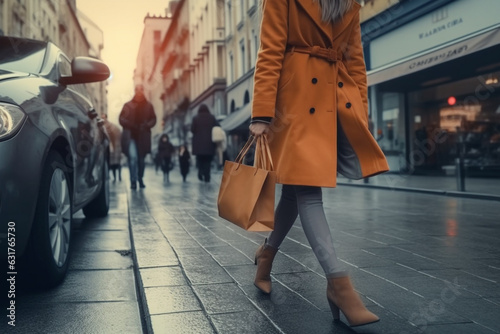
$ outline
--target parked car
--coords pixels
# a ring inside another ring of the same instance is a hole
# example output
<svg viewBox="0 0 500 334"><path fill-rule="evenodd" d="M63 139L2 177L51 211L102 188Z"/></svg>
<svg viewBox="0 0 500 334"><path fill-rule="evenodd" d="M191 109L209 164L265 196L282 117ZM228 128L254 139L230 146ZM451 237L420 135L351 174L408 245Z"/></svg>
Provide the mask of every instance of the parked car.
<svg viewBox="0 0 500 334"><path fill-rule="evenodd" d="M102 123L92 105L83 83L102 81L109 77L109 68L99 60L85 57L76 57L71 61L54 43L0 36L0 234L1 256L7 255L7 235L11 254L15 250L16 259L22 257L22 263L29 263L29 269L36 271L37 279L46 286L52 286L61 282L67 272L70 254L72 214L81 208L87 217L107 216L109 205L108 162L109 142ZM15 234L15 245L10 242Z"/></svg>

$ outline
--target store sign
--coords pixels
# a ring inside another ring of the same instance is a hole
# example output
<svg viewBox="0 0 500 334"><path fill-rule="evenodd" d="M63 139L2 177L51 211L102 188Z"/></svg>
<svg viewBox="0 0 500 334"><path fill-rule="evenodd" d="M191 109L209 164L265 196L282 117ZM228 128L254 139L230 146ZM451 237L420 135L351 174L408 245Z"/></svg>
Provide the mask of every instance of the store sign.
<svg viewBox="0 0 500 334"><path fill-rule="evenodd" d="M412 57L402 61L397 62L393 65L367 72L368 84L370 86L399 77L406 75L437 65L487 48L495 45L500 44L500 24L497 28L489 31L461 41L446 47L436 49L420 56Z"/></svg>
<svg viewBox="0 0 500 334"><path fill-rule="evenodd" d="M417 19L372 41L370 45L370 62L372 70L421 53L481 31L486 30L500 23L500 0L483 0L479 1L463 0L457 0Z"/></svg>

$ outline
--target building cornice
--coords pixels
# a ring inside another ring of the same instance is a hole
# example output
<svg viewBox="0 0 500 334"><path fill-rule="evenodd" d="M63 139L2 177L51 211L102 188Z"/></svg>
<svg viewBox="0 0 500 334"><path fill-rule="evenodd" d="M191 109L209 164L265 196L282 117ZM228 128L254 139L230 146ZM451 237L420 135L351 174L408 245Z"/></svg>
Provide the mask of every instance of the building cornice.
<svg viewBox="0 0 500 334"><path fill-rule="evenodd" d="M253 76L255 69L255 67L253 67L242 76L240 77L236 80L230 85L226 87L226 93L228 93L239 86L241 84L244 82L249 78Z"/></svg>

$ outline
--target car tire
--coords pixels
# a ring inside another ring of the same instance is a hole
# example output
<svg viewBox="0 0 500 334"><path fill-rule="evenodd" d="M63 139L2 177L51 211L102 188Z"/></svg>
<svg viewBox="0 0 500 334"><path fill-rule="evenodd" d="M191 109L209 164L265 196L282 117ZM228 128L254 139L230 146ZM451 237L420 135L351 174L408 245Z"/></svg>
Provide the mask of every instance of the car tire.
<svg viewBox="0 0 500 334"><path fill-rule="evenodd" d="M109 183L109 168L107 159L105 159L104 164L102 169L103 171L102 183L101 188L97 197L84 207L83 210L84 215L88 218L94 218L103 217L107 216L109 209L110 194Z"/></svg>
<svg viewBox="0 0 500 334"><path fill-rule="evenodd" d="M67 172L68 168L60 154L50 150L43 168L33 225L31 230L29 256L31 267L35 271L37 278L37 284L43 287L53 287L62 282L66 275L70 258L70 253L72 214L73 210L70 179Z"/></svg>

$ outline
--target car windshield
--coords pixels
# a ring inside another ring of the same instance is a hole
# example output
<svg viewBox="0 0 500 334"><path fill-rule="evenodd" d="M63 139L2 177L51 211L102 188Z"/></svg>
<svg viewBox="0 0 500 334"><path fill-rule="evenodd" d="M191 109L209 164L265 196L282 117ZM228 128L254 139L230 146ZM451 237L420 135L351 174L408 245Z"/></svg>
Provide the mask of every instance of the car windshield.
<svg viewBox="0 0 500 334"><path fill-rule="evenodd" d="M0 70L16 71L32 73L40 73L41 68L45 53L46 43L30 40L8 37L0 37Z"/></svg>

